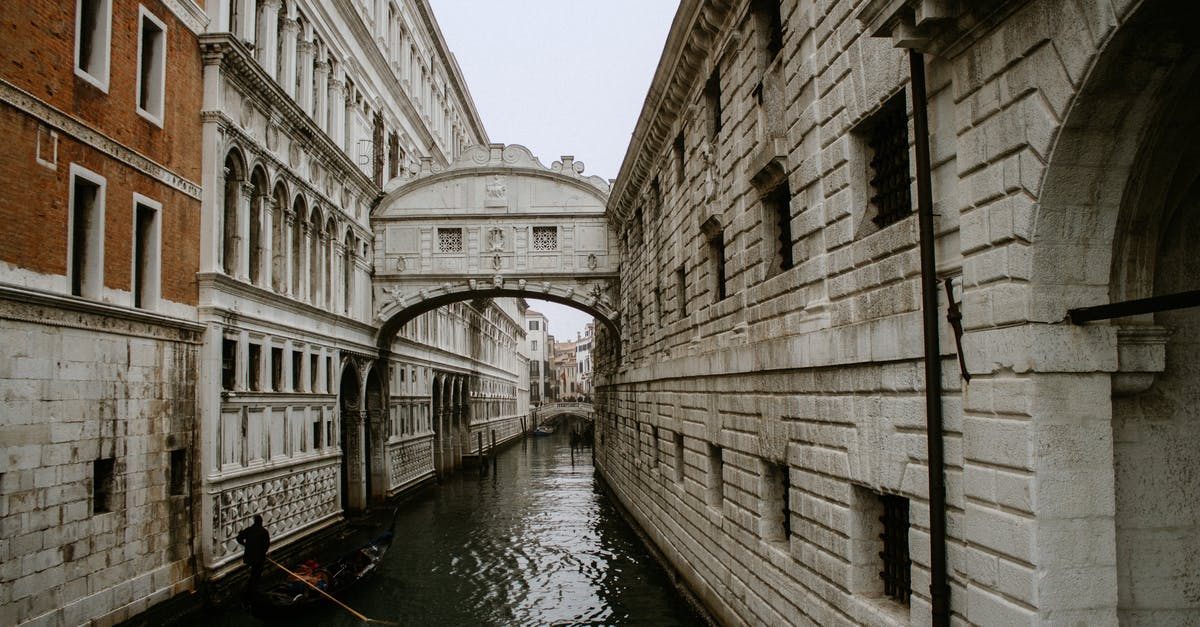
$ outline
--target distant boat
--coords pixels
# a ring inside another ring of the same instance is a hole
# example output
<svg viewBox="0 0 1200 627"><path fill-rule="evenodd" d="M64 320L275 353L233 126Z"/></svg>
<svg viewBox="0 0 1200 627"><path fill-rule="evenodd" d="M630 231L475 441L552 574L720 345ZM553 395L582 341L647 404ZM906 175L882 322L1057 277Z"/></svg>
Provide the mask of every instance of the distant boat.
<svg viewBox="0 0 1200 627"><path fill-rule="evenodd" d="M534 432L534 436L547 436L552 435L555 431L555 427L548 425L542 425L537 428Z"/></svg>

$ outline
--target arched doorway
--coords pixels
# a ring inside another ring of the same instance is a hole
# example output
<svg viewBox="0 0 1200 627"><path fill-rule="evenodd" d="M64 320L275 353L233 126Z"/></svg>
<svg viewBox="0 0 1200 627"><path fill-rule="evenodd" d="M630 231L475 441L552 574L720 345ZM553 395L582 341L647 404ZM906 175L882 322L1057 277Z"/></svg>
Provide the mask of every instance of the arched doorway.
<svg viewBox="0 0 1200 627"><path fill-rule="evenodd" d="M1033 251L1033 300L1037 315L1047 324L1059 323L1066 309L1172 295L1200 289L1200 267L1194 243L1200 235L1200 118L1194 104L1200 93L1200 48L1189 28L1200 16L1200 9L1182 0L1147 0L1121 25L1095 60L1061 130L1042 183ZM1060 415L1043 428L1050 434L1070 433L1073 441L1044 445L1048 451L1069 451L1073 468L1055 468L1047 484L1069 486L1071 499L1053 500L1041 528L1049 534L1060 528L1089 529L1091 554L1115 554L1115 604L1119 623L1186 623L1200 608L1200 508L1194 496L1200 487L1200 309L1194 308L1126 316L1089 323L1091 331L1109 331L1077 336L1076 343L1112 351L1116 371L1050 373L1045 380L1066 403L1051 404ZM1076 562L1046 566L1081 573Z"/></svg>
<svg viewBox="0 0 1200 627"><path fill-rule="evenodd" d="M368 500L384 499L387 495L387 481L385 451L385 443L387 439L388 411L386 402L387 395L377 366L370 368L365 381L365 413L364 420L365 452L364 459L366 466L364 470L365 490Z"/></svg>
<svg viewBox="0 0 1200 627"><path fill-rule="evenodd" d="M369 475L369 468L364 467L369 461L365 453L366 431L363 418L363 405L361 401L359 378L352 362L346 361L343 365L339 388L339 409L342 457L341 480L342 510L358 510L365 509L367 502L367 482Z"/></svg>

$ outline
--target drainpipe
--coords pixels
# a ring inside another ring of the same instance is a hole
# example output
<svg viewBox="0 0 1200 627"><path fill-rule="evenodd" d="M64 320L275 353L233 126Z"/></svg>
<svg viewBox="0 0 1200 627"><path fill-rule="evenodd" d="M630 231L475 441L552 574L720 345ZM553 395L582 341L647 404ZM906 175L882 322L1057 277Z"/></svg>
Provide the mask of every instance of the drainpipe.
<svg viewBox="0 0 1200 627"><path fill-rule="evenodd" d="M949 626L949 588L947 580L946 551L946 499L945 495L941 369L939 331L938 294L935 258L935 238L932 208L930 150L924 58L920 52L910 48L909 55L915 141L917 197L919 226L924 346L924 364L927 423L928 481L930 517L930 553L932 624L936 627Z"/></svg>

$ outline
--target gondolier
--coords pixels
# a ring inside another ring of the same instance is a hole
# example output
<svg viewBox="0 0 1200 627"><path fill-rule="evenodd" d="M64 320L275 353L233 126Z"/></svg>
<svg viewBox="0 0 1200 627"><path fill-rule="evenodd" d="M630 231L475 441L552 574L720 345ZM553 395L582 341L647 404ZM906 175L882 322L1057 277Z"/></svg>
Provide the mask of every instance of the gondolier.
<svg viewBox="0 0 1200 627"><path fill-rule="evenodd" d="M251 526L240 531L236 537L236 541L244 547L243 562L250 567L250 571L245 594L247 602L252 601L254 592L259 578L262 572L270 542L270 534L262 524L263 520L261 515L255 515Z"/></svg>

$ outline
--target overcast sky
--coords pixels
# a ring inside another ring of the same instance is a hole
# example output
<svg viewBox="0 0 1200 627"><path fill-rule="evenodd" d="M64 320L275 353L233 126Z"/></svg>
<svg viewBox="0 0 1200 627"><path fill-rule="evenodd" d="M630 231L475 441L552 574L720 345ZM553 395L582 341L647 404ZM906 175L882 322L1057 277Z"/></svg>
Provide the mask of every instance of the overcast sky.
<svg viewBox="0 0 1200 627"><path fill-rule="evenodd" d="M663 48L678 0L429 0L444 36L459 64L491 142L525 144L547 167L563 155L571 155L586 165L585 174L611 179L616 177ZM573 309L543 301L531 301L531 307L547 315L552 333L559 339L573 339L591 317Z"/></svg>

